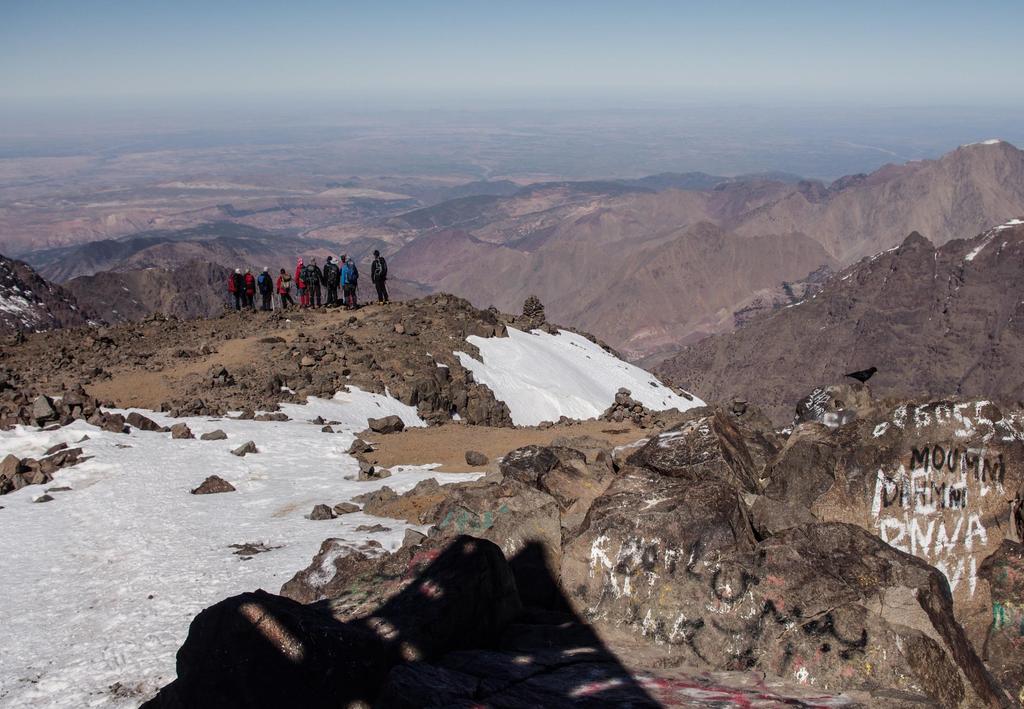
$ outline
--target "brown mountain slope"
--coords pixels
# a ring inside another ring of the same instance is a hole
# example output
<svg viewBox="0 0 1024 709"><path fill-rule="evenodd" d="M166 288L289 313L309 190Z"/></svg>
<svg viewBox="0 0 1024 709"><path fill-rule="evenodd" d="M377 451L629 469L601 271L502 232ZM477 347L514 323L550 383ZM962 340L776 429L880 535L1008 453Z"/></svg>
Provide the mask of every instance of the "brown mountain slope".
<svg viewBox="0 0 1024 709"><path fill-rule="evenodd" d="M201 261L192 261L181 266L170 269L153 268L118 272L103 272L73 279L64 285L77 299L110 323L140 320L155 311L183 319L213 316L221 312L227 302L226 283L230 270L221 266Z"/></svg>
<svg viewBox="0 0 1024 709"><path fill-rule="evenodd" d="M0 336L16 332L34 332L87 324L92 314L78 305L73 294L61 287L46 281L26 263L0 256Z"/></svg>
<svg viewBox="0 0 1024 709"><path fill-rule="evenodd" d="M817 385L841 380L846 372L877 366L880 372L869 383L877 394L905 397L984 397L1013 403L1024 397L1024 305L1020 285L1024 280L1024 221L1018 220L968 240L957 239L937 248L918 233L911 234L899 247L863 260L832 278L816 296L753 321L733 333L711 337L687 348L658 368L658 373L718 401L742 398L765 408L779 424L791 420L795 403Z"/></svg>
<svg viewBox="0 0 1024 709"><path fill-rule="evenodd" d="M1008 143L999 140L960 147L937 160L914 162L899 166L888 165L871 174L842 178L828 188L805 183L779 200L748 213L728 225L743 235L795 231L805 233L821 243L839 261L845 263L898 244L906 234L914 230L927 234L937 244L982 231L1024 212L1024 153Z"/></svg>
<svg viewBox="0 0 1024 709"><path fill-rule="evenodd" d="M818 244L799 234L744 238L725 232L707 221L646 240L601 242L587 231L550 240L535 251L527 252L483 242L461 232L440 233L418 240L398 253L392 261L394 272L419 274L436 288L476 294L472 299L480 306L492 305L509 310L517 308L530 293L539 296L553 319L596 331L626 356L634 357L667 348L692 337L732 329L734 308L754 291L799 278L831 259Z"/></svg>

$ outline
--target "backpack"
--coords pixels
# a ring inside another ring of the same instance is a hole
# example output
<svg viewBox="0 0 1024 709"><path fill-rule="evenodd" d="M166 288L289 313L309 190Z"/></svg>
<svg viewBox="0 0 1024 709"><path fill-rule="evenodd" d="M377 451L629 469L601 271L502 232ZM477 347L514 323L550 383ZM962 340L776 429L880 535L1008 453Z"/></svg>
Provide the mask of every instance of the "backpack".
<svg viewBox="0 0 1024 709"><path fill-rule="evenodd" d="M271 290L272 286L269 275L266 273L261 273L257 279L257 285L260 292L267 292Z"/></svg>
<svg viewBox="0 0 1024 709"><path fill-rule="evenodd" d="M316 280L315 277L315 273L313 270L311 265L304 265L301 273L302 279L306 286L310 287L314 285Z"/></svg>
<svg viewBox="0 0 1024 709"><path fill-rule="evenodd" d="M354 260L353 260L349 262L350 264L350 281L351 285L355 286L357 284L359 275L357 267Z"/></svg>
<svg viewBox="0 0 1024 709"><path fill-rule="evenodd" d="M376 281L385 280L388 272L387 263L384 257L382 256L376 258L372 266L371 273L371 279Z"/></svg>
<svg viewBox="0 0 1024 709"><path fill-rule="evenodd" d="M332 262L325 265L323 270L324 280L328 285L335 286L339 283L340 273L338 266Z"/></svg>

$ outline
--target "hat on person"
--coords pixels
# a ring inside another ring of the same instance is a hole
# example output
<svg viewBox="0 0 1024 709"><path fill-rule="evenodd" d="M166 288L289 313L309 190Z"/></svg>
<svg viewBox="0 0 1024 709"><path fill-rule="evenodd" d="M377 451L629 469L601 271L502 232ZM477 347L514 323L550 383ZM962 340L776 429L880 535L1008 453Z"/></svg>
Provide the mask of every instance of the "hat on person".
<svg viewBox="0 0 1024 709"><path fill-rule="evenodd" d="M236 274L241 274L242 272L240 268L236 268L235 271Z"/></svg>
<svg viewBox="0 0 1024 709"><path fill-rule="evenodd" d="M266 266L263 268L263 272L269 272L269 268L270 267Z"/></svg>
<svg viewBox="0 0 1024 709"><path fill-rule="evenodd" d="M373 254L375 257L379 257L380 255L380 254L379 250L374 249Z"/></svg>

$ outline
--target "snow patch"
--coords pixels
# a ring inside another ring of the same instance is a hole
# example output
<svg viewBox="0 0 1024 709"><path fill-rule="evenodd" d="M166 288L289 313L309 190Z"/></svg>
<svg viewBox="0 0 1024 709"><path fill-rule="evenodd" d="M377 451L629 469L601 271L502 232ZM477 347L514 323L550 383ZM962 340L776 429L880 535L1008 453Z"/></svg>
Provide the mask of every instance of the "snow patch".
<svg viewBox="0 0 1024 709"><path fill-rule="evenodd" d="M618 388L629 388L633 399L654 410L678 409L684 411L705 404L695 397L691 400L675 393L649 373L614 356L580 335L563 330L556 336L539 330L528 333L508 327L508 337L498 338L468 337L467 341L479 348L481 361L463 352L455 352L464 367L473 373L475 380L489 387L498 399L508 404L513 422L517 425L535 425L545 421L554 421L563 415L575 419L587 419L597 417L612 404Z"/></svg>

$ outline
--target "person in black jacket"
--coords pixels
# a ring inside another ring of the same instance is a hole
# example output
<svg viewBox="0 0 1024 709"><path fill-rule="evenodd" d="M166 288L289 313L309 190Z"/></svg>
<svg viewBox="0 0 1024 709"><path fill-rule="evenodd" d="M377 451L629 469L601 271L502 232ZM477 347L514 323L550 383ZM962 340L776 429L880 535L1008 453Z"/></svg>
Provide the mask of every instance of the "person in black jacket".
<svg viewBox="0 0 1024 709"><path fill-rule="evenodd" d="M332 307L338 305L338 289L340 281L340 269L331 256L328 256L322 272L324 283L326 290L326 298L325 305Z"/></svg>
<svg viewBox="0 0 1024 709"><path fill-rule="evenodd" d="M321 285L323 281L323 274L317 263L316 258L313 258L309 268L309 278L307 279L307 289L309 293L309 303L310 307L320 307L322 294Z"/></svg>
<svg viewBox="0 0 1024 709"><path fill-rule="evenodd" d="M371 265L371 280L374 284L376 288L378 299L378 304L384 304L389 303L389 296L386 285L387 273L387 263L384 257L381 256L379 250L373 250L374 259Z"/></svg>

